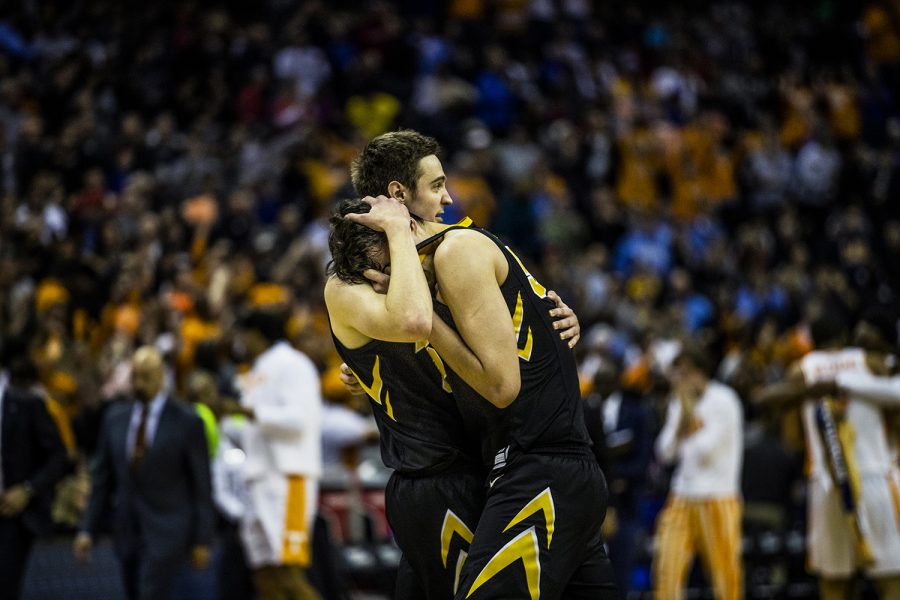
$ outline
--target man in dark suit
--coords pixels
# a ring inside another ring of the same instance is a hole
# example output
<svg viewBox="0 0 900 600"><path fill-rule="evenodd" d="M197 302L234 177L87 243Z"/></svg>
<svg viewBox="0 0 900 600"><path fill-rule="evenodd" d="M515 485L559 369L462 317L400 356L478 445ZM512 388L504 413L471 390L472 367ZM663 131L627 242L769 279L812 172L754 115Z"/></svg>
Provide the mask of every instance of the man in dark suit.
<svg viewBox="0 0 900 600"><path fill-rule="evenodd" d="M4 363L8 368L9 381L4 391L0 389L0 495L0 594L5 598L19 598L28 557L35 537L49 533L53 525L50 512L54 486L64 474L67 464L67 455L57 428L47 410L44 399L30 390L36 379L35 369L24 350L15 357L8 353Z"/></svg>
<svg viewBox="0 0 900 600"><path fill-rule="evenodd" d="M594 378L594 392L586 400L585 414L591 436L609 482L610 502L603 528L604 535L608 541L610 558L612 562L618 588L624 596L630 588L630 576L638 555L641 526L638 511L638 496L646 481L654 437L652 412L644 402L639 391L623 384L620 367L611 361L603 361Z"/></svg>
<svg viewBox="0 0 900 600"><path fill-rule="evenodd" d="M202 569L208 565L213 531L210 474L207 444L202 421L190 407L168 397L163 392L164 367L161 355L154 347L144 347L137 350L132 361L132 385L135 401L112 406L106 413L92 468L92 491L80 533L76 537L73 548L77 559L87 560L108 499L114 491L117 498L113 527L116 552L121 562L126 591L130 600L165 600L170 598L174 580L189 555L195 568Z"/></svg>

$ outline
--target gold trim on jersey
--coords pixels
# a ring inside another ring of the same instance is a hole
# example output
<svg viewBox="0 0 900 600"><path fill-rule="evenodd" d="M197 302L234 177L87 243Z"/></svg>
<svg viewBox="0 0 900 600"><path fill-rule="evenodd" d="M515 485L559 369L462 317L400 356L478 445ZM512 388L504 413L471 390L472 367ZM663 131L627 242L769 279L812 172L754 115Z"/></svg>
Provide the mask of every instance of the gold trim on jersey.
<svg viewBox="0 0 900 600"><path fill-rule="evenodd" d="M442 378L442 389L448 393L452 393L452 388L447 377L447 371L442 359L434 348L430 344L427 340L422 340L415 342L415 354L425 349Z"/></svg>
<svg viewBox="0 0 900 600"><path fill-rule="evenodd" d="M482 586L504 569L521 558L524 569L529 593L530 600L540 600L540 573L539 546L535 527L532 526L519 534L496 553L478 575L466 596L467 599Z"/></svg>
<svg viewBox="0 0 900 600"><path fill-rule="evenodd" d="M533 524L500 549L488 562L476 578L466 597L470 597L475 591L504 569L519 559L522 559L531 600L540 600L540 552L536 528ZM547 533L547 547L549 551L555 526L555 505L550 488L547 487L530 501L515 515L504 529L504 533L531 516L541 512L543 516Z"/></svg>
<svg viewBox="0 0 900 600"><path fill-rule="evenodd" d="M443 522L441 530L441 554L444 567L446 567L448 558L450 544L455 533L468 543L471 543L474 535L470 528L450 509L447 509Z"/></svg>
<svg viewBox="0 0 900 600"><path fill-rule="evenodd" d="M470 528L450 509L447 509L443 522L441 530L441 555L444 568L446 568L449 554L450 545L454 535L458 536L464 540L467 544L471 543L474 535ZM453 592L455 594L458 588L460 574L468 554L465 550L460 550L455 567L455 574Z"/></svg>
<svg viewBox="0 0 900 600"><path fill-rule="evenodd" d="M420 262L424 260L424 256L430 254L434 251L436 246L447 232L452 229L467 228L471 227L475 224L470 217L465 217L456 223L446 225L433 235L418 243L416 247L420 258Z"/></svg>
<svg viewBox="0 0 900 600"><path fill-rule="evenodd" d="M517 303L512 318L513 326L515 333L518 356L526 361L530 361L533 349L533 337L531 327L527 327L527 334L523 348L518 348L519 340L521 336L521 331L524 318L524 309L521 291L519 291L517 297Z"/></svg>
<svg viewBox="0 0 900 600"><path fill-rule="evenodd" d="M540 511L543 512L547 533L547 548L550 548L555 525L555 506L550 488L548 487L535 497L521 509L517 515L512 519L503 531L505 532L524 520Z"/></svg>
<svg viewBox="0 0 900 600"><path fill-rule="evenodd" d="M505 246L506 249L515 260L527 278L531 287L535 294L541 298L545 298L547 295L547 291L545 287L537 281L524 265L522 262L509 246Z"/></svg>
<svg viewBox="0 0 900 600"><path fill-rule="evenodd" d="M380 372L380 356L376 355L372 373L372 378L373 382L371 386L366 385L355 371L354 375L363 389L372 400L382 406L382 402L381 395L384 390L384 400L383 405L385 409L387 416L396 422L389 396L389 390L385 389L383 381Z"/></svg>
<svg viewBox="0 0 900 600"><path fill-rule="evenodd" d="M468 555L467 551L460 550L455 571L453 590L454 596L458 590L459 586L461 571L464 565Z"/></svg>

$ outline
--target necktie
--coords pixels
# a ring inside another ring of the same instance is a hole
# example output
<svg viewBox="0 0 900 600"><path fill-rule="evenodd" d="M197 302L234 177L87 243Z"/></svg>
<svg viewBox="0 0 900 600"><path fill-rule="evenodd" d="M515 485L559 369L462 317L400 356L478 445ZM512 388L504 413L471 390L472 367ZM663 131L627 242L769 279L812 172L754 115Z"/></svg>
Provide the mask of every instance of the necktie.
<svg viewBox="0 0 900 600"><path fill-rule="evenodd" d="M143 459L146 452L146 432L149 409L147 405L142 403L140 406L141 416L136 435L134 448L131 459L131 467L134 472L138 469Z"/></svg>

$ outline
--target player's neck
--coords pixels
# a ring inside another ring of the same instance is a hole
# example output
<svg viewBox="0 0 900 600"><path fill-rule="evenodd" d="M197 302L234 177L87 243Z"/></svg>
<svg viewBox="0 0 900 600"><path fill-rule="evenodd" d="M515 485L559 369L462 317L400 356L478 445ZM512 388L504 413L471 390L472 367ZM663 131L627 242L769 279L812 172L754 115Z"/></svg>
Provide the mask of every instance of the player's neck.
<svg viewBox="0 0 900 600"><path fill-rule="evenodd" d="M415 234L418 241L422 241L439 233L447 228L448 224L433 222L426 222L416 222L416 227Z"/></svg>

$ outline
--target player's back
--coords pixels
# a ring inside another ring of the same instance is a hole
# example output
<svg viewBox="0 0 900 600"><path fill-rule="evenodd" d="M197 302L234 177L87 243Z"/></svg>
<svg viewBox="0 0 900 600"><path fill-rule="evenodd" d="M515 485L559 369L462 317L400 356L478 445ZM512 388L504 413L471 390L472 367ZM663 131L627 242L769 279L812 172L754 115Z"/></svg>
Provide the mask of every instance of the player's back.
<svg viewBox="0 0 900 600"><path fill-rule="evenodd" d="M848 400L845 417L854 429L854 456L857 467L862 474L884 474L890 470L890 454L886 434L884 417L880 408L870 403L856 399L851 396ZM819 350L808 353L799 361L806 383L832 381L841 373L869 373L865 352L857 347L832 350ZM820 399L804 402L803 414L812 471L816 475L829 477L823 447L818 429L815 413L815 401Z"/></svg>
<svg viewBox="0 0 900 600"><path fill-rule="evenodd" d="M515 330L521 380L520 392L510 406L500 410L475 392L457 373L448 373L459 408L467 424L481 438L482 458L488 468L501 467L510 451L584 452L591 445L584 421L576 364L572 350L559 337L549 313L555 306L547 296L547 291L527 270L515 254L497 238L483 229L470 227L471 231L486 236L495 243L508 263L508 274L500 289L510 313L510 326ZM448 307L435 300L435 310L452 327L456 328ZM430 238L419 246L431 244L435 238Z"/></svg>
<svg viewBox="0 0 900 600"><path fill-rule="evenodd" d="M401 343L373 340L359 348L349 349L333 335L335 345L341 357L353 371L369 397L381 437L381 454L386 466L404 475L417 476L432 475L460 468L470 468L478 464L477 445L467 434L460 413L456 407L444 365L434 349L425 342Z"/></svg>

